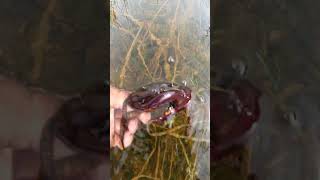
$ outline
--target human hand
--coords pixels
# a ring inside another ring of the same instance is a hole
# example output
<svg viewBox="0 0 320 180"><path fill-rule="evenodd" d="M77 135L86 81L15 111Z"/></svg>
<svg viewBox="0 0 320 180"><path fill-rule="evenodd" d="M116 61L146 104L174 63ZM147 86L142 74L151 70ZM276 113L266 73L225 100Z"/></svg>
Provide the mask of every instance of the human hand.
<svg viewBox="0 0 320 180"><path fill-rule="evenodd" d="M121 149L128 147L132 142L134 137L134 134L137 130L139 125L139 121L145 124L151 119L151 117L150 113L139 113L129 119L128 120L127 129L124 133L123 137L121 137L120 131L123 125L121 121L122 115L122 107L125 100L129 94L130 92L123 90L121 90L111 86L110 89L110 146L113 147L118 147ZM128 112L133 111L133 109L129 107L128 108Z"/></svg>

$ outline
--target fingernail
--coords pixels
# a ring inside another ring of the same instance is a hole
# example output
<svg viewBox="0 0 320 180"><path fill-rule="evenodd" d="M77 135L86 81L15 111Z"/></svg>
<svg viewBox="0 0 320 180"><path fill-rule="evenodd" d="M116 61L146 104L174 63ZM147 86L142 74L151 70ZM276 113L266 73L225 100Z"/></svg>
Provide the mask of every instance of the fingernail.
<svg viewBox="0 0 320 180"><path fill-rule="evenodd" d="M151 114L149 113L141 113L139 116L140 121L142 121L145 125L151 118Z"/></svg>
<svg viewBox="0 0 320 180"><path fill-rule="evenodd" d="M122 144L118 144L118 148L121 150L125 149L124 148Z"/></svg>
<svg viewBox="0 0 320 180"><path fill-rule="evenodd" d="M137 131L139 123L139 120L137 119L133 119L129 121L128 124L128 128L129 132L133 134L134 133Z"/></svg>
<svg viewBox="0 0 320 180"><path fill-rule="evenodd" d="M124 136L123 143L123 145L126 149L129 145L130 147L130 143L131 144L133 140L133 136L130 132L126 132Z"/></svg>

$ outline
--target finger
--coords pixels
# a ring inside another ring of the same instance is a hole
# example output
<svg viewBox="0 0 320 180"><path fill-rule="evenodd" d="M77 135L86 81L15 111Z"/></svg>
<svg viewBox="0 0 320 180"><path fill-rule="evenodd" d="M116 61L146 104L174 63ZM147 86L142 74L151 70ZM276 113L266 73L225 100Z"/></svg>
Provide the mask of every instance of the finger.
<svg viewBox="0 0 320 180"><path fill-rule="evenodd" d="M117 118L115 118L114 121L114 133L119 134L120 134L121 130L121 119Z"/></svg>
<svg viewBox="0 0 320 180"><path fill-rule="evenodd" d="M128 131L132 134L133 134L137 131L139 123L139 120L136 118L129 120L128 123Z"/></svg>
<svg viewBox="0 0 320 180"><path fill-rule="evenodd" d="M115 134L115 128L119 128L117 127L118 125L115 126L114 109L111 109L110 112L110 146L113 147L117 147L122 150L123 148L122 141L120 137L116 132ZM115 121L118 122L120 121Z"/></svg>
<svg viewBox="0 0 320 180"><path fill-rule="evenodd" d="M134 116L138 116L138 118L142 123L147 124L151 119L151 113L147 112L143 112L134 110L132 107L128 106L128 112L132 112L136 114L132 114L131 118L136 117ZM130 119L129 117L128 119Z"/></svg>
<svg viewBox="0 0 320 180"><path fill-rule="evenodd" d="M124 148L122 144L122 141L119 135L118 134L114 134L114 142L113 147L117 147L122 150Z"/></svg>
<svg viewBox="0 0 320 180"><path fill-rule="evenodd" d="M121 119L122 117L122 109L115 109L114 112L114 118L117 119Z"/></svg>
<svg viewBox="0 0 320 180"><path fill-rule="evenodd" d="M114 134L114 110L112 107L110 110L110 146L113 147L114 142L113 138Z"/></svg>
<svg viewBox="0 0 320 180"><path fill-rule="evenodd" d="M140 114L138 118L139 118L139 119L142 123L147 124L151 119L151 113L144 112Z"/></svg>
<svg viewBox="0 0 320 180"><path fill-rule="evenodd" d="M128 130L124 135L123 145L125 148L131 145L131 144L133 140L134 136L135 135L131 134Z"/></svg>
<svg viewBox="0 0 320 180"><path fill-rule="evenodd" d="M127 106L127 112L123 112L124 111L126 110L124 109L121 110L123 111L121 112L125 113L125 117L126 119L130 119L137 118L141 113L141 111L139 110L135 110L133 109L129 106Z"/></svg>

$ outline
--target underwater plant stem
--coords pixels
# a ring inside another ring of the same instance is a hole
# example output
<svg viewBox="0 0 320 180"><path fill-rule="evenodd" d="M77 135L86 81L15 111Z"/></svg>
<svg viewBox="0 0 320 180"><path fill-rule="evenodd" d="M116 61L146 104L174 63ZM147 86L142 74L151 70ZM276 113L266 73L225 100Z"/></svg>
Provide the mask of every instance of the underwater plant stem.
<svg viewBox="0 0 320 180"><path fill-rule="evenodd" d="M154 178L150 176L144 175L140 175L131 179L133 180L137 180L141 178L145 178L149 179L158 180L157 178Z"/></svg>
<svg viewBox="0 0 320 180"><path fill-rule="evenodd" d="M177 18L177 13L180 6L180 4L181 0L178 0L178 1L175 12L174 18L174 22L176 22Z"/></svg>
<svg viewBox="0 0 320 180"><path fill-rule="evenodd" d="M256 56L263 66L266 73L269 77L272 83L273 87L273 90L276 86L276 79L271 71L269 66L268 66L266 62L265 55L264 56L262 55L260 54L262 53L256 52Z"/></svg>
<svg viewBox="0 0 320 180"><path fill-rule="evenodd" d="M151 32L151 31L149 27L150 26L153 24L151 22L150 25L146 25L145 27L146 29L146 31L144 35L145 38L148 33L151 39L152 40L156 42L158 46L159 45L160 46L162 42L160 38L159 38ZM123 16L128 17L131 21L137 25L137 26L142 27L144 26L144 23L130 15L126 13L124 13ZM141 43L142 45L142 42Z"/></svg>
<svg viewBox="0 0 320 180"><path fill-rule="evenodd" d="M160 7L156 13L154 15L149 25L151 27L153 24L155 20L156 19L163 8L165 4L166 5L168 1L169 0L166 0ZM146 31L144 35L143 36L143 41L142 41L143 43L146 37L149 32L150 31Z"/></svg>
<svg viewBox="0 0 320 180"><path fill-rule="evenodd" d="M177 41L177 49L179 53L182 57L184 60L185 58L185 57L182 52L180 46L180 34L182 33L178 32Z"/></svg>
<svg viewBox="0 0 320 180"><path fill-rule="evenodd" d="M161 175L161 179L163 179L164 168L164 164L166 157L167 151L167 147L168 143L164 142L165 144L164 154L163 157L162 166L161 171L162 169L161 173L162 171Z"/></svg>
<svg viewBox="0 0 320 180"><path fill-rule="evenodd" d="M174 83L176 78L177 72L177 68L179 61L179 57L177 52L177 48L175 48L175 62L174 66L173 75L171 81L171 83Z"/></svg>
<svg viewBox="0 0 320 180"><path fill-rule="evenodd" d="M47 9L43 12L37 32L37 35L34 42L32 42L32 50L34 58L34 65L32 71L32 79L33 81L37 81L40 77L41 73L41 69L43 64L45 53L46 48L48 41L48 35L50 27L50 18L53 13L57 3L57 0L50 0L48 4Z"/></svg>
<svg viewBox="0 0 320 180"><path fill-rule="evenodd" d="M172 145L171 155L170 162L169 175L168 179L171 179L172 170L173 160L173 156L175 151L174 150Z"/></svg>
<svg viewBox="0 0 320 180"><path fill-rule="evenodd" d="M125 76L126 68L130 59L133 47L134 47L140 34L142 30L142 27L140 27L133 41L132 42L130 47L126 55L122 68L120 72L120 88L124 87L123 86Z"/></svg>
<svg viewBox="0 0 320 180"><path fill-rule="evenodd" d="M229 91L220 87L216 86L211 86L210 89L215 91L219 91L229 93Z"/></svg>
<svg viewBox="0 0 320 180"><path fill-rule="evenodd" d="M138 177L142 174L150 160L156 149L158 140L156 137L155 142L156 140L155 146L150 154L147 159L142 168L137 177ZM133 180L135 179L134 177Z"/></svg>
<svg viewBox="0 0 320 180"><path fill-rule="evenodd" d="M125 33L125 34L129 34L134 40L135 36L131 31L130 31L124 28L119 25L118 26L114 25L111 26L115 28L116 28L121 31ZM139 40L138 42L140 42Z"/></svg>
<svg viewBox="0 0 320 180"><path fill-rule="evenodd" d="M164 45L161 45L155 52L150 62L154 62L154 64L156 64L154 68L154 72L153 76L155 76L157 72L160 65L160 58L163 53L164 55L164 58L166 58L165 56L166 56L164 52L164 47L165 49Z"/></svg>
<svg viewBox="0 0 320 180"><path fill-rule="evenodd" d="M154 79L148 67L145 62L145 60L141 51L141 44L140 44L137 49L138 53L139 56L141 61L142 61L142 63L145 68L148 75L152 81L153 83Z"/></svg>
<svg viewBox="0 0 320 180"><path fill-rule="evenodd" d="M180 144L182 148L183 153L185 157L186 161L188 165L189 166L190 166L190 162L187 154L183 143L182 143L181 139L178 139Z"/></svg>
<svg viewBox="0 0 320 180"><path fill-rule="evenodd" d="M174 133L167 133L170 135L177 138L181 139L185 139L196 142L203 142L210 143L210 140L208 139L203 139L191 137L181 135Z"/></svg>
<svg viewBox="0 0 320 180"><path fill-rule="evenodd" d="M143 25L143 23L139 21L139 20L135 18L131 15L127 13L125 13L122 15L128 18L134 23L140 27L144 26Z"/></svg>
<svg viewBox="0 0 320 180"><path fill-rule="evenodd" d="M122 88L124 83L125 73L126 72L126 68L130 59L133 47L135 46L137 41L138 37L140 34L143 28L143 26L141 25L133 41L132 42L130 47L125 58L125 60L120 72L120 88ZM168 0L164 2L158 10L153 17L151 23L150 21L150 26L152 25L154 21L157 17L160 12L163 8L166 3L167 5ZM146 31L143 36L143 39L141 43L143 43L149 31Z"/></svg>
<svg viewBox="0 0 320 180"><path fill-rule="evenodd" d="M155 178L159 177L158 176L159 163L160 159L160 150L161 148L160 147L161 143L162 142L158 141L158 145L157 149L158 149L157 157L156 166L155 171L156 169L155 174Z"/></svg>
<svg viewBox="0 0 320 180"><path fill-rule="evenodd" d="M183 124L183 125L178 126L171 129L166 130L166 131L155 133L150 133L150 129L148 132L149 132L149 135L154 136L163 136L168 134L169 133L176 131L185 127L189 127L191 125L187 124ZM149 127L148 125L147 127Z"/></svg>
<svg viewBox="0 0 320 180"><path fill-rule="evenodd" d="M196 169L198 160L198 156L200 147L200 143L197 143L195 146L196 150L195 157L191 172L192 176L190 177L194 177L196 173ZM203 139L203 134L202 137Z"/></svg>
<svg viewBox="0 0 320 180"><path fill-rule="evenodd" d="M179 31L176 36L175 32L177 29L177 14L180 4L181 0L178 0L178 2L176 8L174 17L171 25L170 32L170 36L175 36L175 38L172 38L176 40L175 45L176 45L174 49L175 53L175 62L174 67L173 76L171 80L172 83L176 81L175 80L177 72L177 68L179 60L179 58L177 48L178 45Z"/></svg>

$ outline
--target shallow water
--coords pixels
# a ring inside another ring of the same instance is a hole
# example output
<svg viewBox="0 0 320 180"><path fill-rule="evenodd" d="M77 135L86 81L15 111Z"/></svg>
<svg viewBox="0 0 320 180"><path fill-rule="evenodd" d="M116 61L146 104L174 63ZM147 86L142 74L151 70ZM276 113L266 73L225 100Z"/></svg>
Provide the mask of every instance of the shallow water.
<svg viewBox="0 0 320 180"><path fill-rule="evenodd" d="M252 171L257 174L259 179L266 180L281 180L285 179L300 180L316 180L320 178L319 163L319 103L319 68L320 62L318 50L319 42L319 35L318 10L320 6L319 2L314 0L304 1L287 1L283 0L273 1L223 1L217 0L215 4L213 21L215 25L213 30L214 36L214 48L213 60L214 70L219 74L231 67L232 62L240 61L247 65L248 69L246 77L254 83L263 92L264 96L261 101L262 115L255 134L252 138L251 144L252 150Z"/></svg>
<svg viewBox="0 0 320 180"><path fill-rule="evenodd" d="M185 84L192 89L192 99L189 111L193 127L193 131L196 137L209 140L209 112L210 60L209 30L210 22L210 1L189 0L185 1L181 0L134 0L122 1L111 1L111 25L110 29L111 33L110 47L111 51L110 67L110 76L111 84L117 87L132 90L152 82L159 82L164 81ZM198 158L198 171L197 176L201 179L209 179L209 159L208 142L196 153ZM112 166L117 167L121 162Z"/></svg>

